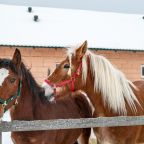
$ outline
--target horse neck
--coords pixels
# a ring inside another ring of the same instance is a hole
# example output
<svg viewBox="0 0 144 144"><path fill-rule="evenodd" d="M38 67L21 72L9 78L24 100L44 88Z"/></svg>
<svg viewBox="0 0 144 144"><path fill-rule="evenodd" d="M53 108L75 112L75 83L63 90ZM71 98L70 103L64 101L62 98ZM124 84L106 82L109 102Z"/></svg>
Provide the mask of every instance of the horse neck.
<svg viewBox="0 0 144 144"><path fill-rule="evenodd" d="M100 92L94 91L94 80L89 69L88 68L88 73L86 83L84 84L83 80L82 82L82 77L79 77L75 83L76 83L76 86L75 86L77 90L81 89L82 90L85 92L91 101L93 105L93 106L95 109L95 115L100 116L110 116L114 115L113 112L108 110L109 109L108 106L107 106L104 104L102 96Z"/></svg>
<svg viewBox="0 0 144 144"><path fill-rule="evenodd" d="M33 98L34 96L31 91L25 79L24 81L23 79L22 83L21 94L19 98L18 99L18 103L15 107L11 109L11 117L14 121L14 119L20 120L19 119L29 120L33 120L34 116L33 112L34 110L34 98Z"/></svg>

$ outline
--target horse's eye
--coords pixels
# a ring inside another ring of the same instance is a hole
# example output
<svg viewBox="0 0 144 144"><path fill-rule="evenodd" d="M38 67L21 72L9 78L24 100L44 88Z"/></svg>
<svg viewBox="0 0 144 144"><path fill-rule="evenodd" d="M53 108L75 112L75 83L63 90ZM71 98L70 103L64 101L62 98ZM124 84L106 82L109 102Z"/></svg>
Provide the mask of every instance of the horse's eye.
<svg viewBox="0 0 144 144"><path fill-rule="evenodd" d="M9 82L12 83L13 83L17 80L14 78L9 78Z"/></svg>
<svg viewBox="0 0 144 144"><path fill-rule="evenodd" d="M70 65L69 64L65 64L64 67L65 69L69 69L70 67Z"/></svg>

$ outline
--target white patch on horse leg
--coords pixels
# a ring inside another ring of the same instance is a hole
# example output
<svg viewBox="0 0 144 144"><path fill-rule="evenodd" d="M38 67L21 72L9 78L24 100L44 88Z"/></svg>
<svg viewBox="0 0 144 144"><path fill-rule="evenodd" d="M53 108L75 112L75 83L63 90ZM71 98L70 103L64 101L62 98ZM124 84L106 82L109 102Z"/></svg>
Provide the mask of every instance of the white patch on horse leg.
<svg viewBox="0 0 144 144"><path fill-rule="evenodd" d="M9 74L9 70L5 69L6 68L1 68L0 71L0 85L1 87L5 79Z"/></svg>
<svg viewBox="0 0 144 144"><path fill-rule="evenodd" d="M16 144L16 142L14 138L12 136L11 138L13 143Z"/></svg>
<svg viewBox="0 0 144 144"><path fill-rule="evenodd" d="M91 134L90 138L95 139L97 139L95 134L93 128L91 128Z"/></svg>
<svg viewBox="0 0 144 144"><path fill-rule="evenodd" d="M77 140L78 144L82 144L81 138L81 134Z"/></svg>
<svg viewBox="0 0 144 144"><path fill-rule="evenodd" d="M42 87L44 88L45 92L45 96L47 97L51 96L54 92L53 88L48 84L45 82L43 82Z"/></svg>

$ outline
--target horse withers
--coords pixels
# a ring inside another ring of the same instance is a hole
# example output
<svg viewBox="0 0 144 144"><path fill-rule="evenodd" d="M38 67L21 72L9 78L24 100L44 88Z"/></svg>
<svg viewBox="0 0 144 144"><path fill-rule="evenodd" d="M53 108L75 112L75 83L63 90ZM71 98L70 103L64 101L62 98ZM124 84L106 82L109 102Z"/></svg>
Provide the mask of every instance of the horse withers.
<svg viewBox="0 0 144 144"><path fill-rule="evenodd" d="M49 102L44 95L44 89L39 86L33 77L30 71L29 71L21 60L21 55L20 50L16 49L12 59L0 59L0 115L1 118L6 110L10 109L11 120L24 120L28 121L35 120L47 120L58 119L81 118L87 118L92 117L92 111L88 101L85 95L79 91L73 93L54 102ZM19 132L12 132L12 139L15 144L74 144L81 135L84 144L88 144L90 133L90 129L69 129L67 130L53 130L41 131Z"/></svg>
<svg viewBox="0 0 144 144"><path fill-rule="evenodd" d="M87 49L87 40L81 45L73 49L68 49L67 57L63 60L50 76L45 80L45 93L48 98L49 96L49 92L54 94L56 99L57 99L65 94L67 94L80 89L84 91L88 96L94 107L95 108L94 117L106 116L106 117L127 115L128 116L135 116L144 115L144 81L137 81L132 83L127 79L123 73L112 65L109 60L102 56L95 54ZM99 144L104 144L106 143L111 144L131 144L144 143L144 126L130 126L132 127L126 126L128 127L110 127L94 128L95 133ZM46 87L47 84L52 87Z"/></svg>

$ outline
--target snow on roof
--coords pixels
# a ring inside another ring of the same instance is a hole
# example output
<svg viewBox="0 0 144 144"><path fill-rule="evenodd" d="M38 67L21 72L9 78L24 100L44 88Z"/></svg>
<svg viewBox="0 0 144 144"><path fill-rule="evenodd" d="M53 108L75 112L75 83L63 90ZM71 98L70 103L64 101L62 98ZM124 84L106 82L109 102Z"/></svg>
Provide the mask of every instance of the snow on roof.
<svg viewBox="0 0 144 144"><path fill-rule="evenodd" d="M55 47L67 46L83 42L84 40L88 40L89 47L94 48L118 49L135 50L144 50L144 22L143 15L129 14L125 14L106 12L101 12L78 10L73 10L53 8L32 7L33 10L32 13L29 13L26 6L16 6L0 5L0 45L9 45L32 46L40 46L44 47L57 46ZM39 21L35 22L33 19L34 14L39 16Z"/></svg>

